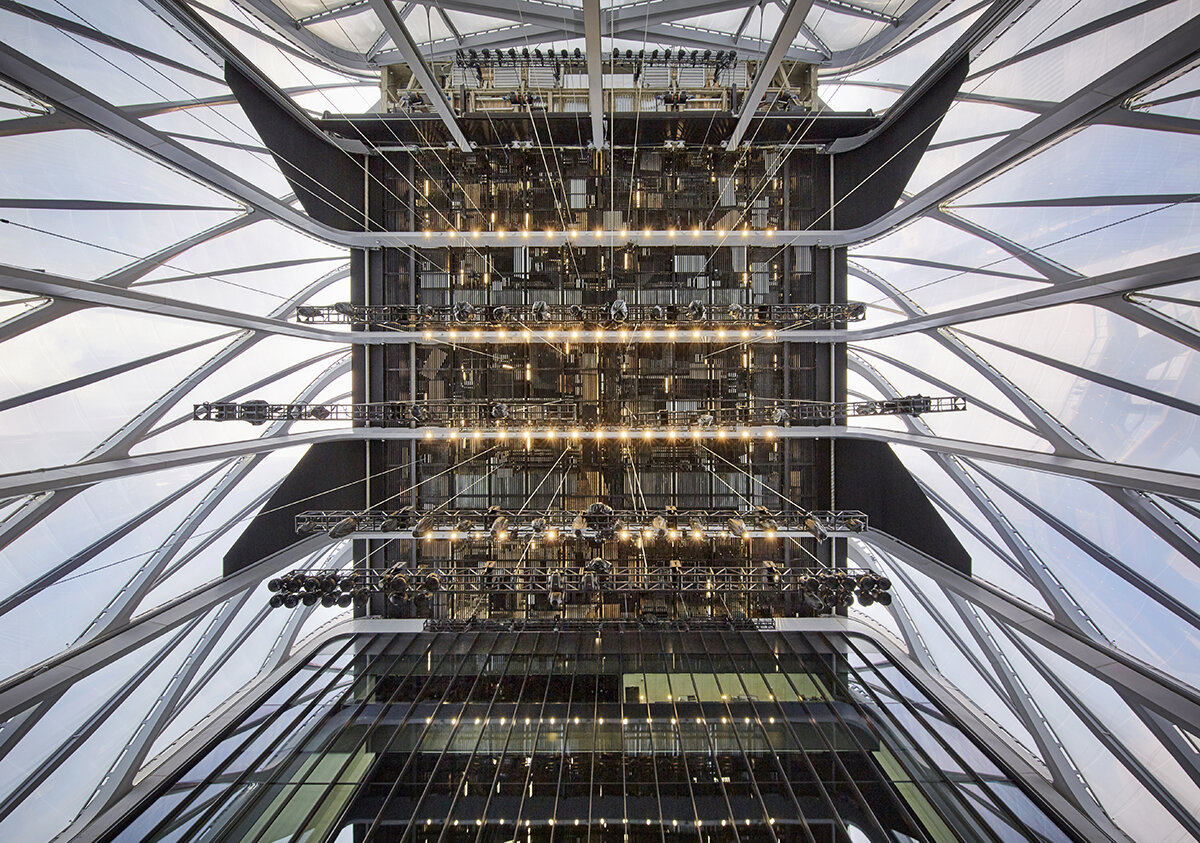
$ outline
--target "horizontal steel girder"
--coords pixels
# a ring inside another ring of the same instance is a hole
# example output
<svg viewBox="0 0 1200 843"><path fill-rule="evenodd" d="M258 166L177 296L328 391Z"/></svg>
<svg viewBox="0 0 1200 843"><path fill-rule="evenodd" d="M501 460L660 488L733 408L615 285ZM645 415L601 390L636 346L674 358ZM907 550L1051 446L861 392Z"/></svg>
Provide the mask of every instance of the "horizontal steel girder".
<svg viewBox="0 0 1200 843"><path fill-rule="evenodd" d="M646 342L667 342L691 338L706 341L737 341L847 342L875 339L1019 313L1076 302L1108 298L1128 292L1193 280L1199 255L1194 253L1140 267L1052 284L1041 290L1006 296L932 314L916 316L874 328L851 330L802 329L792 331L752 329L718 330L691 328L674 333L669 329L654 329L648 338L640 327L638 337L621 337L620 330L604 332L598 341L622 343L635 339ZM523 336L520 330L470 328L411 332L385 331L332 331L274 318L249 316L235 311L180 301L131 289L0 265L0 287L13 291L200 321L224 326L340 343L393 344L452 341L462 344L510 342ZM531 328L531 340L597 341L594 330L574 336L558 329L555 334Z"/></svg>
<svg viewBox="0 0 1200 843"><path fill-rule="evenodd" d="M838 426L768 427L744 428L750 438L767 440L856 438L914 447L922 450L966 457L1087 480L1098 484L1200 499L1200 476L1161 469L1118 464L1097 459L1061 456L1026 450L909 433ZM0 475L0 496L9 497L86 485L136 474L326 441L417 440L447 444L449 434L466 436L466 431L424 428L343 428L190 448ZM678 431L679 442L694 441L701 443L719 441L719 430ZM470 432L471 442L503 445L501 430ZM540 447L562 447L567 435L559 431L555 440L549 440L549 431L537 431L537 438L530 437ZM524 434L507 436L514 446L524 447ZM616 442L618 433L609 430L605 435ZM662 440L668 436L664 430L655 433Z"/></svg>

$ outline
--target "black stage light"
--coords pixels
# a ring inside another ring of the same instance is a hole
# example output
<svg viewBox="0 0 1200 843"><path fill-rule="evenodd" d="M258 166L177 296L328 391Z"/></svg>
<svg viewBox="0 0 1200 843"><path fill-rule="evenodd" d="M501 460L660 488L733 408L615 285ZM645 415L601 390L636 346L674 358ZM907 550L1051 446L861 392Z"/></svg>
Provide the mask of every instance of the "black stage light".
<svg viewBox="0 0 1200 843"><path fill-rule="evenodd" d="M507 418L509 415L509 410L505 404L498 402L491 405L489 413L491 418L495 420L499 420Z"/></svg>
<svg viewBox="0 0 1200 843"><path fill-rule="evenodd" d="M616 323L623 323L628 319L629 311L627 302L623 299L617 298L610 306L609 311L611 320Z"/></svg>
<svg viewBox="0 0 1200 843"><path fill-rule="evenodd" d="M731 534L738 539L746 536L747 528L744 520L738 517L729 517L726 522L728 528Z"/></svg>
<svg viewBox="0 0 1200 843"><path fill-rule="evenodd" d="M290 593L282 596L282 601L284 606L288 608L294 608L299 605L300 598L297 594Z"/></svg>
<svg viewBox="0 0 1200 843"><path fill-rule="evenodd" d="M267 587L270 592L279 592L282 588L282 584L281 580L277 578L268 580Z"/></svg>
<svg viewBox="0 0 1200 843"><path fill-rule="evenodd" d="M314 606L320 599L318 594L311 592L307 592L302 595L301 600L305 606Z"/></svg>
<svg viewBox="0 0 1200 843"><path fill-rule="evenodd" d="M394 513L384 517L379 523L378 528L379 532L395 532L401 527L399 513Z"/></svg>
<svg viewBox="0 0 1200 843"><path fill-rule="evenodd" d="M242 403L240 409L241 418L253 425L261 425L268 421L269 410L269 406L268 402L261 400L250 400Z"/></svg>
<svg viewBox="0 0 1200 843"><path fill-rule="evenodd" d="M273 594L269 600L269 606L272 608L281 608L284 604L284 596L279 594Z"/></svg>
<svg viewBox="0 0 1200 843"><path fill-rule="evenodd" d="M430 515L425 515L419 519L412 529L412 534L414 538L423 538L431 534L434 526L434 518Z"/></svg>
<svg viewBox="0 0 1200 843"><path fill-rule="evenodd" d="M535 321L544 322L549 319L549 305L544 300L536 300L531 307L531 313Z"/></svg>
<svg viewBox="0 0 1200 843"><path fill-rule="evenodd" d="M508 536L508 517L501 515L494 519L489 529L491 539L494 541L504 541Z"/></svg>
<svg viewBox="0 0 1200 843"><path fill-rule="evenodd" d="M432 593L439 591L441 588L441 574L436 571L432 571L425 576L422 582L422 589L427 592Z"/></svg>
<svg viewBox="0 0 1200 843"><path fill-rule="evenodd" d="M344 538L357 530L358 524L356 519L352 516L347 516L335 524L329 531L329 537L336 539Z"/></svg>
<svg viewBox="0 0 1200 843"><path fill-rule="evenodd" d="M773 412L771 417L774 424L779 425L785 425L790 419L790 413L784 408L776 408Z"/></svg>
<svg viewBox="0 0 1200 843"><path fill-rule="evenodd" d="M693 300L688 307L689 318L696 322L704 319L707 313L707 309L703 302L697 300Z"/></svg>
<svg viewBox="0 0 1200 843"><path fill-rule="evenodd" d="M582 306L578 304L571 304L569 311L572 319L579 321L584 321L585 312Z"/></svg>
<svg viewBox="0 0 1200 843"><path fill-rule="evenodd" d="M729 313L731 320L740 321L745 318L746 310L741 304L736 303L729 305Z"/></svg>

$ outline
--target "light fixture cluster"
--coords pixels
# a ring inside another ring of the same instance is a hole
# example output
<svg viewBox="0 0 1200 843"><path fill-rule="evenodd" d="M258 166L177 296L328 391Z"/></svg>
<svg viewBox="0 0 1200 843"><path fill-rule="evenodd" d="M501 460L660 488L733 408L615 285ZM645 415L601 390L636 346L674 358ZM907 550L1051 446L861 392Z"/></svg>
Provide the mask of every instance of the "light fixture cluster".
<svg viewBox="0 0 1200 843"><path fill-rule="evenodd" d="M674 559L665 564L616 565L600 556L578 565L546 567L525 562L487 561L479 565L397 567L382 571L366 570L351 574L326 570L296 570L269 582L270 606L293 608L299 604L347 607L379 593L396 605L412 599L427 599L435 593L481 596L517 594L542 596L553 610L570 603L588 602L612 593L636 596L672 594L707 600L754 594L771 600L787 593L799 597L810 612L820 614L850 607L856 600L863 606L892 604L890 579L864 569L786 568L768 560L757 564L693 564Z"/></svg>
<svg viewBox="0 0 1200 843"><path fill-rule="evenodd" d="M587 54L578 48L567 50L517 48L476 50L468 48L456 50L454 63L458 68L476 70L492 67L525 67L534 66L587 71ZM733 66L738 58L735 50L690 50L681 49L621 50L615 47L611 53L603 53L602 60L610 72L634 70L648 66L681 67L708 67L719 71Z"/></svg>
<svg viewBox="0 0 1200 843"><path fill-rule="evenodd" d="M581 540L597 546L607 542L673 543L709 541L747 541L755 538L770 539L807 535L822 541L833 535L865 532L868 526L866 514L856 510L821 511L719 510L679 510L672 508L659 512L616 510L600 501L579 512L524 513L505 510L460 510L419 513L409 508L398 510L318 510L303 512L295 517L296 531L302 535L324 532L337 539L356 533L408 534L412 539L494 543L513 542L553 543L562 540Z"/></svg>
<svg viewBox="0 0 1200 843"><path fill-rule="evenodd" d="M307 571L293 571L268 581L267 588L272 594L268 604L273 608L293 608L301 604L312 607L318 603L327 608L337 606L346 608L356 601L361 602L366 600L371 591L367 575L336 570L311 570Z"/></svg>
<svg viewBox="0 0 1200 843"><path fill-rule="evenodd" d="M892 600L890 579L869 570L847 570L814 569L801 573L795 586L811 610L818 613L847 608L854 604L856 598L861 606L874 605L889 606Z"/></svg>
<svg viewBox="0 0 1200 843"><path fill-rule="evenodd" d="M567 329L563 339L570 337L572 328L619 330L635 326L642 330L665 326L685 326L706 328L737 327L795 329L821 324L859 321L866 318L866 305L862 302L787 304L744 304L714 305L698 300L683 304L633 304L621 298L602 305L554 305L541 300L528 304L506 304L484 305L462 300L449 305L364 305L342 302L330 305L302 305L295 310L298 322L364 325L385 325L391 328L418 330L434 326L477 326L495 329L511 326ZM646 337L635 330L627 332L627 337L634 340ZM575 339L589 339L582 331Z"/></svg>

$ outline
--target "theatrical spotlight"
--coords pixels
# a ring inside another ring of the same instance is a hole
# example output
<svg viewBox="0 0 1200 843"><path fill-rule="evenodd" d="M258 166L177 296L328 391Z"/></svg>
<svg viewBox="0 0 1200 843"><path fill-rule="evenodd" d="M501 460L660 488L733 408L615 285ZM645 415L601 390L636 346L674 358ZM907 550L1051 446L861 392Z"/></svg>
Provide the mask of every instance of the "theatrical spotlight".
<svg viewBox="0 0 1200 843"><path fill-rule="evenodd" d="M338 522L329 530L328 534L331 538L336 539L344 538L354 532L358 526L357 520L352 516L347 516Z"/></svg>
<svg viewBox="0 0 1200 843"><path fill-rule="evenodd" d="M531 309L531 313L534 320L538 322L545 322L550 319L549 306L544 300L538 300L533 303Z"/></svg>
<svg viewBox="0 0 1200 843"><path fill-rule="evenodd" d="M726 525L731 535L737 538L745 538L747 534L747 526L744 520L738 517L731 517L726 520Z"/></svg>
<svg viewBox="0 0 1200 843"><path fill-rule="evenodd" d="M454 322L466 322L470 321L474 313L474 307L470 302L460 301L453 304L452 311Z"/></svg>
<svg viewBox="0 0 1200 843"><path fill-rule="evenodd" d="M490 537L492 541L499 542L505 541L508 537L508 517L499 514L492 522L489 528Z"/></svg>
<svg viewBox="0 0 1200 843"><path fill-rule="evenodd" d="M612 322L617 323L623 323L629 318L629 310L627 302L623 299L618 298L609 306L609 317Z"/></svg>
<svg viewBox="0 0 1200 843"><path fill-rule="evenodd" d="M426 515L421 517L413 527L412 532L413 537L418 539L425 538L433 534L434 522L434 518L430 515Z"/></svg>
<svg viewBox="0 0 1200 843"><path fill-rule="evenodd" d="M661 540L666 537L668 525L666 519L661 515L656 515L651 519L649 527L647 531L648 537L655 541Z"/></svg>
<svg viewBox="0 0 1200 843"><path fill-rule="evenodd" d="M707 315L707 309L704 303L699 300L693 300L688 306L688 316L693 321L703 321Z"/></svg>
<svg viewBox="0 0 1200 843"><path fill-rule="evenodd" d="M409 588L407 577L399 571L389 570L382 575L379 584L380 589L386 596L389 602L393 604L399 604L406 598Z"/></svg>
<svg viewBox="0 0 1200 843"><path fill-rule="evenodd" d="M812 534L815 539L819 542L825 541L828 537L828 533L818 519L814 515L810 514L804 518L802 524L803 528Z"/></svg>

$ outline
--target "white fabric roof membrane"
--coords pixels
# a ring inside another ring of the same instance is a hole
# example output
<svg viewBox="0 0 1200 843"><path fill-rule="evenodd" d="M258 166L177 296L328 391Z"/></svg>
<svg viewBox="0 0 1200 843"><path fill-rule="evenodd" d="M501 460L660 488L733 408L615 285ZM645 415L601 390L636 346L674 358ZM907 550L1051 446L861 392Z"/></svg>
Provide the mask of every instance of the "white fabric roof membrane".
<svg viewBox="0 0 1200 843"><path fill-rule="evenodd" d="M870 319L855 330L891 332L850 341L850 389L861 397L953 392L969 396L970 411L921 419L870 419L863 426L925 435L929 447L895 447L975 559L975 582L1200 694L1200 501L943 452L938 443L957 440L1180 474L1198 489L1200 384L1200 69L1186 65L1127 71L1173 33L1200 35L1200 2L1037 0L973 58L970 76L899 204L929 209L850 251L851 298L869 302ZM195 401L263 385L254 397L343 396L349 392L348 346L21 293L15 278L34 271L263 316L286 317L298 303L346 300L348 250L316 239L237 194L166 165L160 149L102 133L35 91L6 81L0 97L0 474L302 431L285 422L261 428L180 425ZM972 701L1078 803L1137 841L1192 840L1200 810L1200 749L1194 723L1176 722L1101 673L1088 672L973 590L933 571L915 552L867 536L852 543L853 558L891 575L899 598L892 608L854 609ZM220 576L222 556L304 450L288 449L101 480L91 485L0 499L0 671L6 678L86 643ZM152 759L336 612L318 608L268 613L259 582L219 600L5 723L0 732L0 839L47 840L98 812ZM287 184L223 83L221 63L155 4L104 0L28 0L0 9L4 46L143 126L291 207ZM311 42L275 30L261 0L193 0L196 11L310 112L372 110L379 94L365 57L391 49L371 12L343 0L275 0L275 11L301 23ZM816 2L796 47L841 55L849 71L828 70L820 93L831 108L883 110L928 69L983 10L983 3ZM429 50L464 37L543 45L577 44L578 32L533 32L510 12L493 16L415 3L404 19ZM618 43L669 46L663 32L742 34L748 44L766 46L781 7L730 4L728 9L675 20L651 33L623 32ZM1084 97L1088 122L1063 129L1017 161L994 159L993 152ZM292 564L346 564L349 548L333 543ZM877 38L910 13L928 16L896 45ZM1071 296L1031 311L1021 304L1061 285ZM928 314L952 314L946 325L909 327ZM946 187L984 161L964 189Z"/></svg>

